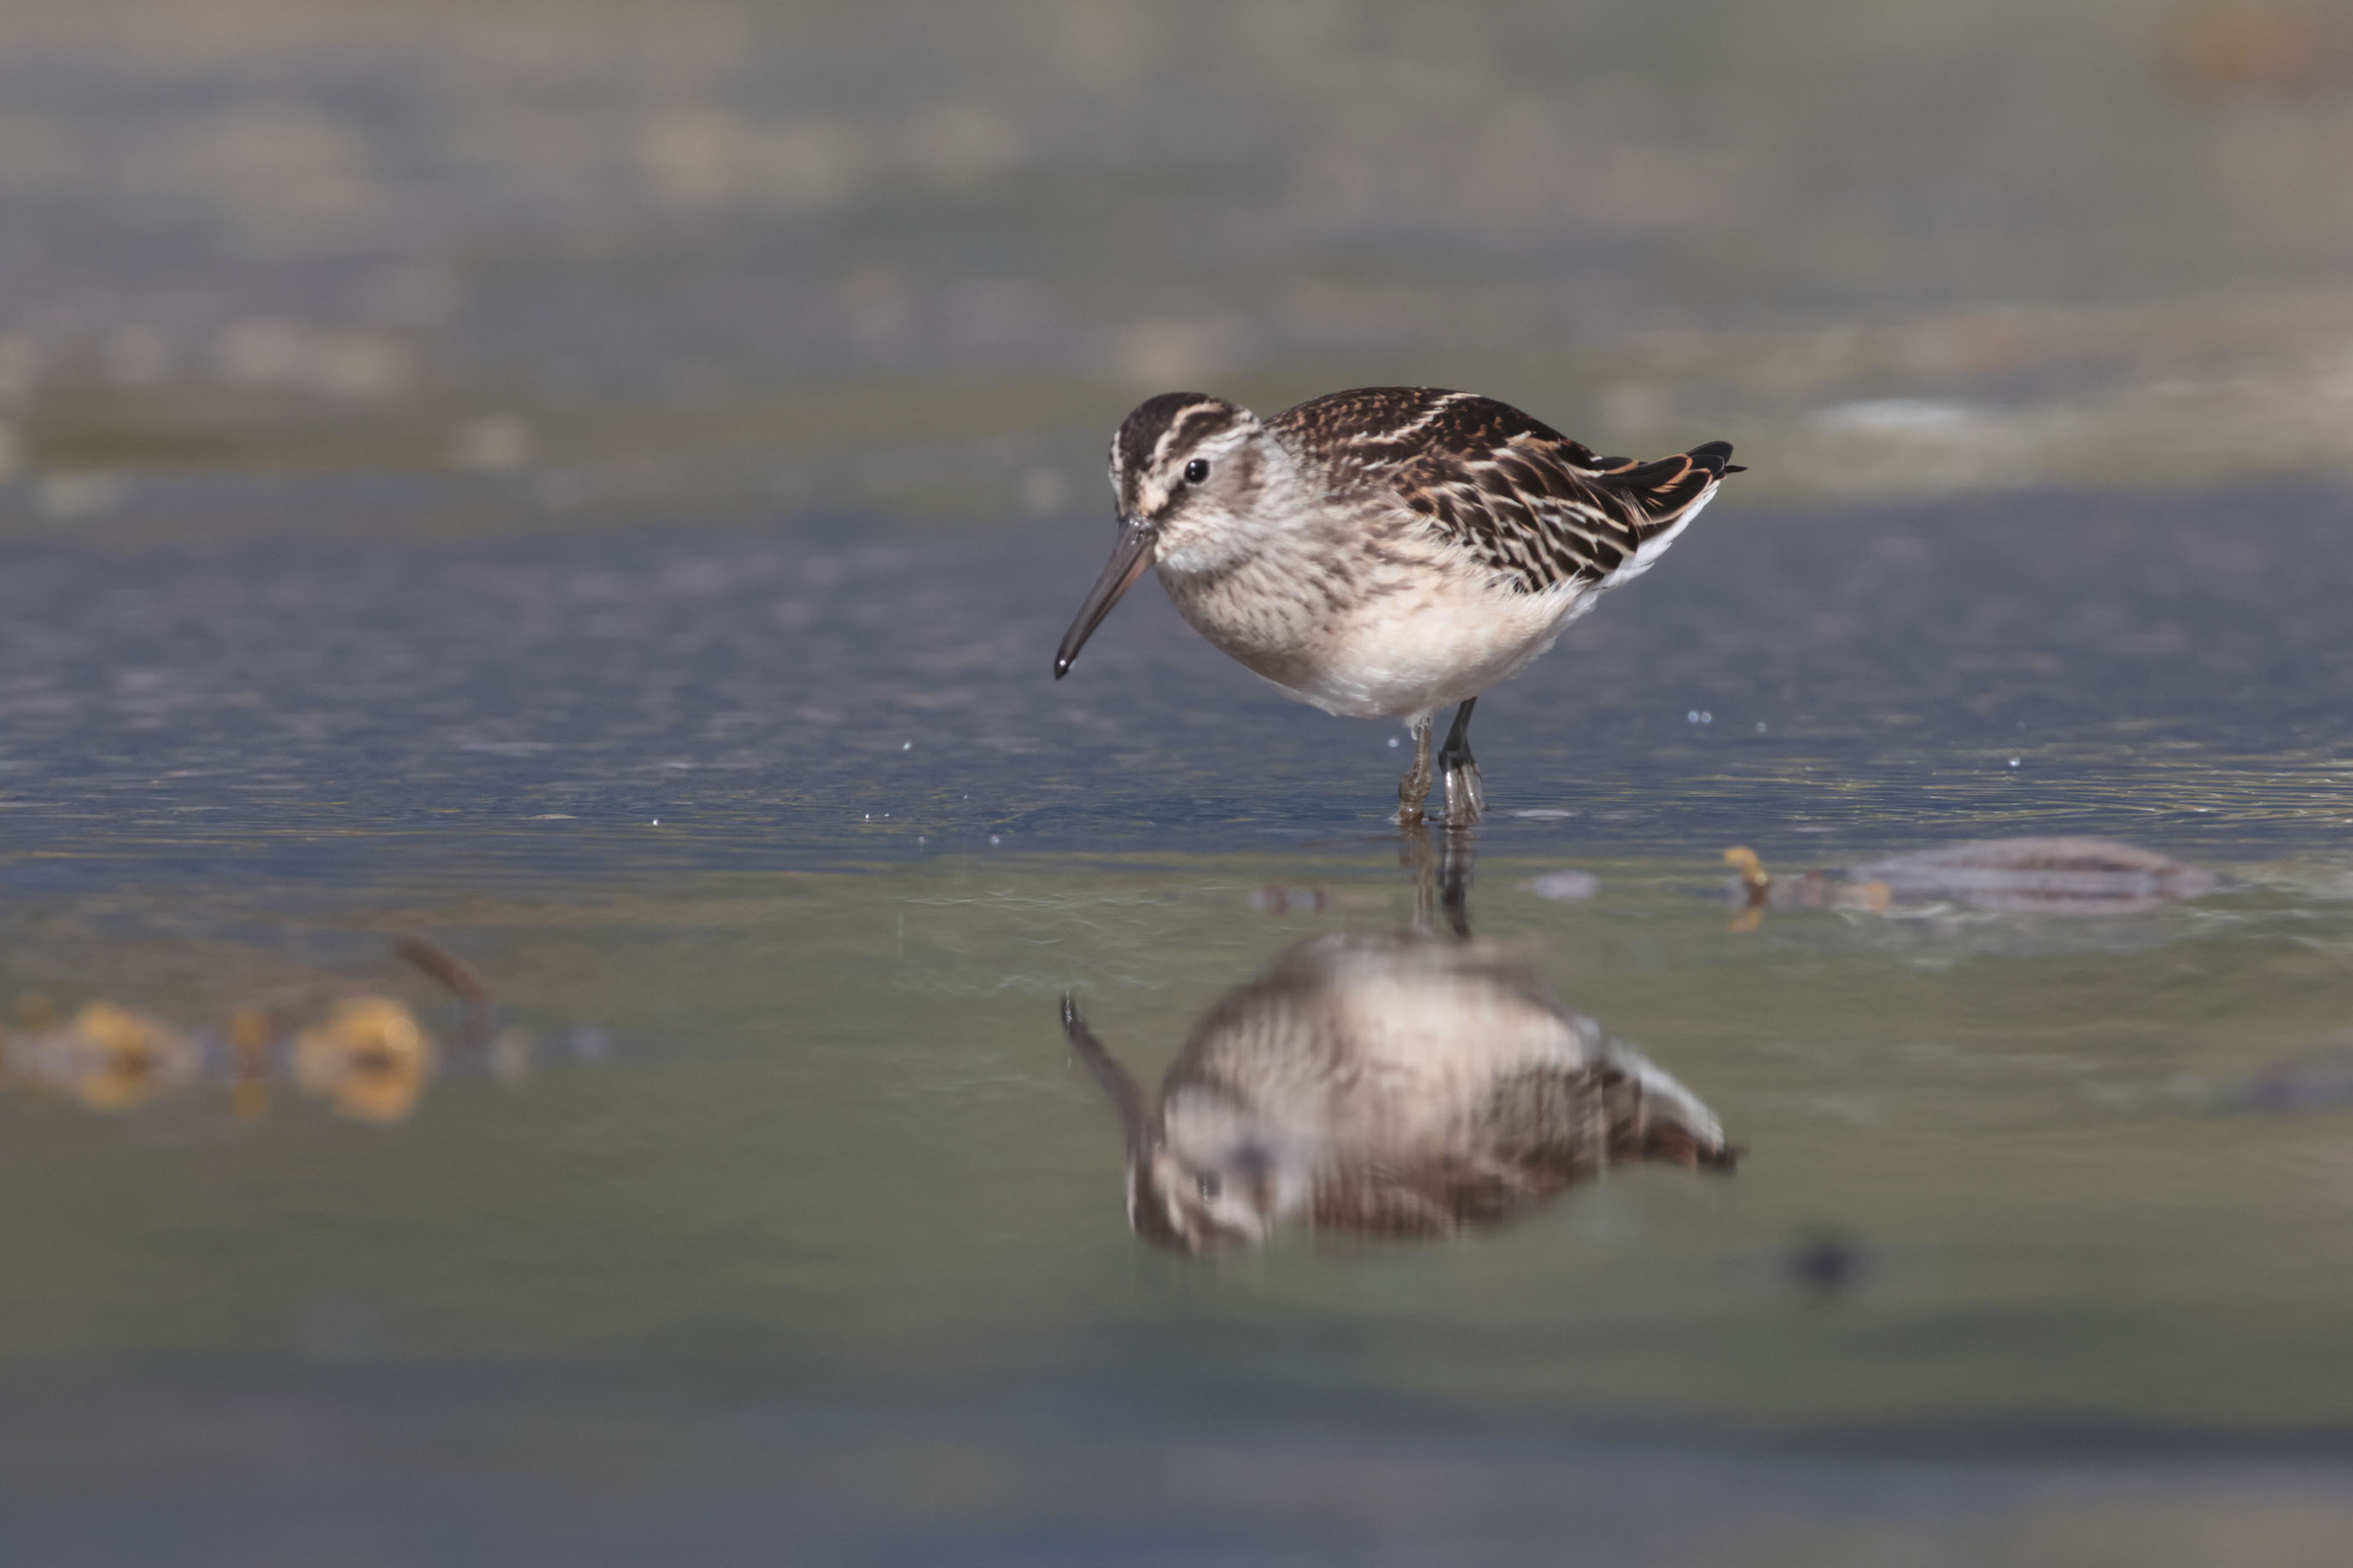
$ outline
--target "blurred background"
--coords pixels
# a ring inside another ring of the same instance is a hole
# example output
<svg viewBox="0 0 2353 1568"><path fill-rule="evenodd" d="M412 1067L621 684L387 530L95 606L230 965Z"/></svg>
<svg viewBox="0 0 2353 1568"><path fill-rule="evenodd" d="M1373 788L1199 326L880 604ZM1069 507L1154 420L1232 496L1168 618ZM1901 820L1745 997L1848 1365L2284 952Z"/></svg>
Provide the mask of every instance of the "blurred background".
<svg viewBox="0 0 2353 1568"><path fill-rule="evenodd" d="M598 4L598 0L16 0L0 26L0 513L13 531L491 530L846 510L956 526L1103 508L1100 452L1116 416L1142 392L1198 385L1271 407L1344 384L1405 380L1484 389L1612 449L1728 435L1757 458L1752 492L1906 494L2018 485L2345 477L2353 452L2353 8L2326 0L1982 0L1937 6L1810 0L1758 7L1692 0L1422 5L1359 1Z"/></svg>

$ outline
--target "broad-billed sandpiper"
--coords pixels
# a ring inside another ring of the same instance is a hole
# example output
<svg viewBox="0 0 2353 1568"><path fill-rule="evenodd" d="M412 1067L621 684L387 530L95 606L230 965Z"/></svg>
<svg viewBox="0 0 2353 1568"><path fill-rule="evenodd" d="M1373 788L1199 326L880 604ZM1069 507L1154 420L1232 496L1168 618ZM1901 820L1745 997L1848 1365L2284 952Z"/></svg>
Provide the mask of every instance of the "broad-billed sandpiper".
<svg viewBox="0 0 2353 1568"><path fill-rule="evenodd" d="M1405 719L1415 740L1415 763L1399 784L1398 824L1419 827L1432 782L1432 716L1441 705L1460 703L1438 761L1447 826L1474 824L1483 812L1483 791L1466 736L1477 696L1540 656L1601 593L1647 571L1733 471L1730 445L1717 440L1651 463L1597 454L1508 405L1473 394L1427 388L1374 387L1329 394L1265 419L1221 397L1168 393L1142 403L1122 424L1109 452L1120 523L1115 549L1056 653L1055 677L1065 676L1086 639L1148 566L1155 569L1180 614L1212 643L1290 695L1337 715Z"/></svg>

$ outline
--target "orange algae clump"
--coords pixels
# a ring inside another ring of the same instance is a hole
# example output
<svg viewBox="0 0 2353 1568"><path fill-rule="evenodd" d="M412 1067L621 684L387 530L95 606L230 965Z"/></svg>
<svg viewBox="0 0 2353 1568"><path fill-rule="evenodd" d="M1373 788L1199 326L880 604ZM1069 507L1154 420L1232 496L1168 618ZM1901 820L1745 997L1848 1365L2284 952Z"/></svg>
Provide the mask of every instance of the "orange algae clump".
<svg viewBox="0 0 2353 1568"><path fill-rule="evenodd" d="M295 1042L293 1065L297 1080L306 1091L326 1098L343 1113L364 1120L388 1123L408 1116L436 1067L436 1047L409 1009L399 1002L380 996L364 995L340 1000L326 1022L301 1032Z"/></svg>
<svg viewBox="0 0 2353 1568"><path fill-rule="evenodd" d="M87 1106L102 1110L126 1110L193 1076L196 1066L196 1048L191 1039L154 1019L100 1000L85 1005L70 1023L35 1045L51 1071Z"/></svg>

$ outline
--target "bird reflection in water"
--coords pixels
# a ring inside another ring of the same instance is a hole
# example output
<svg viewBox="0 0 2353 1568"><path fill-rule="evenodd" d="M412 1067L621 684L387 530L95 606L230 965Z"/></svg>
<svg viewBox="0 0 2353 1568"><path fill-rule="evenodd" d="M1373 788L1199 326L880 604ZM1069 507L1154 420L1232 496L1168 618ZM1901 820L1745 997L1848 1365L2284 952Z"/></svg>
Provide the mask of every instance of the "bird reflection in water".
<svg viewBox="0 0 2353 1568"><path fill-rule="evenodd" d="M1434 872L1423 858L1419 917L1412 929L1319 936L1293 946L1211 1008L1197 1024L1154 1102L1091 1031L1071 998L1063 1000L1064 1034L1121 1118L1127 1146L1127 1210L1134 1229L1154 1242L1195 1252L1263 1242L1283 1222L1397 1237L1438 1236L1500 1222L1616 1164L1655 1159L1694 1169L1731 1170L1736 1157L1712 1111L1674 1079L1564 1003L1532 968L1467 933L1468 850L1456 847ZM1445 913L1448 934L1436 931L1433 911Z"/></svg>

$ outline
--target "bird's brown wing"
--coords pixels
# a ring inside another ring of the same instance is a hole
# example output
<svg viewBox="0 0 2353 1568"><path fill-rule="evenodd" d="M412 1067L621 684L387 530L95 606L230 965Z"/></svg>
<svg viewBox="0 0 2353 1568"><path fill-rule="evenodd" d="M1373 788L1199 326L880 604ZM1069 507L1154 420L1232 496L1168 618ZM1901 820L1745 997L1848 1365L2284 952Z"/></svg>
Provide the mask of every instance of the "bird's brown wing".
<svg viewBox="0 0 2353 1568"><path fill-rule="evenodd" d="M1380 387L1330 394L1277 415L1270 425L1293 450L1314 453L1333 482L1390 489L1443 536L1467 548L1520 592L1536 593L1570 581L1601 584L1647 565L1681 522L1729 470L1730 445L1715 441L1651 463L1597 454L1507 404L1476 395L1428 388Z"/></svg>

